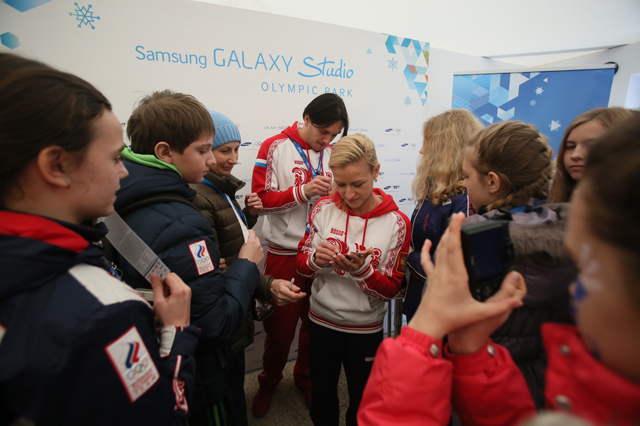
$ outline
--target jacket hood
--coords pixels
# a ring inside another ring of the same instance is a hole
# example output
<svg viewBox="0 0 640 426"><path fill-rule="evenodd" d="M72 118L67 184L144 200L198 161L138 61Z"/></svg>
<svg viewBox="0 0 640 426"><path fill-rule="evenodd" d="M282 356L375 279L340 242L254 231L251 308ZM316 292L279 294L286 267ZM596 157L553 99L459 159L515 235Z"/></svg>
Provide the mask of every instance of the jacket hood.
<svg viewBox="0 0 640 426"><path fill-rule="evenodd" d="M121 186L116 194L117 198L115 205L116 211L134 202L154 195L166 193L175 193L182 196L191 202L197 194L194 189L190 188L186 181L175 171L167 168L161 169L154 166L144 165L138 162L134 162L129 160L124 160L124 165L130 174L119 182Z"/></svg>
<svg viewBox="0 0 640 426"><path fill-rule="evenodd" d="M379 188L373 188L373 193L382 197L382 202L369 212L361 215L354 213L351 209L347 209L347 213L351 216L357 216L366 219L371 218L378 217L390 212L394 211L399 210L395 202L391 196L387 194ZM332 200L337 204L342 199L338 192L334 192Z"/></svg>
<svg viewBox="0 0 640 426"><path fill-rule="evenodd" d="M286 128L282 133L288 137L299 143L300 145L303 149L312 149L302 138L299 134L298 129L298 122L296 121L293 125Z"/></svg>
<svg viewBox="0 0 640 426"><path fill-rule="evenodd" d="M93 244L103 238L108 231L102 222L94 227L71 224L35 215L4 210L0 212L0 267L4 274L0 284L0 300L19 293L36 289L52 281L77 264L86 263L108 269L108 265L101 248Z"/></svg>
<svg viewBox="0 0 640 426"><path fill-rule="evenodd" d="M147 166L152 167L159 169L165 169L172 170L176 172L181 176L180 171L173 165L162 161L158 159L155 155L141 154L136 153L126 146L122 153L121 152L121 157L132 162Z"/></svg>
<svg viewBox="0 0 640 426"><path fill-rule="evenodd" d="M382 197L382 202L371 211L361 215L358 215L348 208L346 216L346 230L344 238L346 244L349 225L349 218L354 216L365 220L363 232L362 245L365 246L367 231L367 227L369 219L378 217L390 212L399 210L392 197L388 195L378 188L373 188L373 193ZM340 200L343 200L337 192L332 195L332 201L337 205Z"/></svg>
<svg viewBox="0 0 640 426"><path fill-rule="evenodd" d="M516 257L516 262L520 259L526 259L546 267L555 267L569 263L569 257L564 244L564 237L568 215L569 203L556 203L538 207L530 212L520 212L512 213L513 221L508 225ZM495 215L499 211L493 210L481 215L469 216L464 223L472 223L488 219Z"/></svg>

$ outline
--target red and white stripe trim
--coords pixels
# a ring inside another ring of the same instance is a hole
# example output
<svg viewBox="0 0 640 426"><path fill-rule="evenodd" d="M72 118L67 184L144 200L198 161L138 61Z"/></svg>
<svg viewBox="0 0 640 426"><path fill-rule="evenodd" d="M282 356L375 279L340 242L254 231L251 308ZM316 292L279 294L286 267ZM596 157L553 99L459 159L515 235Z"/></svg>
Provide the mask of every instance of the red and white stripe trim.
<svg viewBox="0 0 640 426"><path fill-rule="evenodd" d="M320 316L311 309L310 308L309 315L309 319L319 325L338 331L356 334L369 334L377 332L383 329L383 320L373 324L363 325L350 325L338 324L324 318Z"/></svg>

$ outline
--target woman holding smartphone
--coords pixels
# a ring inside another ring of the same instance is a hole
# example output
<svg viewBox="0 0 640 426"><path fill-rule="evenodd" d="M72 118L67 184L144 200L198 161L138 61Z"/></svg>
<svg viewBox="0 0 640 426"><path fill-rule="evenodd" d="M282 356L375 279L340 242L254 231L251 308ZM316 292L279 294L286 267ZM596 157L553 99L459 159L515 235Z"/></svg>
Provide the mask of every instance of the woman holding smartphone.
<svg viewBox="0 0 640 426"><path fill-rule="evenodd" d="M308 229L300 243L297 258L298 273L313 278L309 317L310 359L312 391L311 417L315 425L339 425L339 407L337 387L342 365L344 366L348 387L350 404L346 416L346 425L357 425L356 416L363 391L370 373L376 351L382 340L383 321L386 310L385 302L399 293L406 257L409 249L411 229L409 220L398 208L391 196L374 187L380 168L373 142L364 134L354 134L341 139L334 146L329 164L334 178L332 195L319 200L311 210Z"/></svg>

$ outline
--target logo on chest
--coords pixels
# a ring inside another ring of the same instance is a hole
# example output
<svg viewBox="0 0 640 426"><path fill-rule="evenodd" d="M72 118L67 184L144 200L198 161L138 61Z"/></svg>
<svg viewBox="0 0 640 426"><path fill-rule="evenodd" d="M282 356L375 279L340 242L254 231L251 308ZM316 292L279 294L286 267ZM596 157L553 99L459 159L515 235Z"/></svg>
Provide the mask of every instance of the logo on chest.
<svg viewBox="0 0 640 426"><path fill-rule="evenodd" d="M342 230L337 229L335 228L331 228L330 234L336 235L339 236L344 236L345 232Z"/></svg>

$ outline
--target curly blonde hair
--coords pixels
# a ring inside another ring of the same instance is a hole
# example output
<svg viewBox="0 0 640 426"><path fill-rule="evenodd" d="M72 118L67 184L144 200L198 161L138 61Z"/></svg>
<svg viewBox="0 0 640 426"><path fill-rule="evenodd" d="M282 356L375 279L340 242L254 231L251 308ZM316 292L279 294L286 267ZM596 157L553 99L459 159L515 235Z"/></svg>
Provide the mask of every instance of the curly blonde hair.
<svg viewBox="0 0 640 426"><path fill-rule="evenodd" d="M547 138L538 132L535 126L518 121L508 121L492 125L484 129L471 138L467 143L467 147L474 150L475 155L471 165L479 172L483 174L494 172L500 179L502 186L498 199L487 206L487 210L502 208L511 208L528 203L531 198L546 199L553 168L552 158L554 152L547 143Z"/></svg>
<svg viewBox="0 0 640 426"><path fill-rule="evenodd" d="M411 187L418 202L428 198L435 206L446 201L455 195L464 192L462 167L463 157L463 149L468 139L483 128L478 119L468 110L460 109L451 109L433 117L423 124L423 142L422 155Z"/></svg>
<svg viewBox="0 0 640 426"><path fill-rule="evenodd" d="M561 142L556 160L556 164L554 176L549 195L549 203L564 202L568 202L575 188L577 181L570 176L564 165L564 158L567 141L572 131L577 127L585 123L595 120L599 122L605 129L609 129L616 124L624 121L634 116L634 111L629 110L621 107L613 107L609 108L598 108L590 110L580 115L573 120L566 129Z"/></svg>

